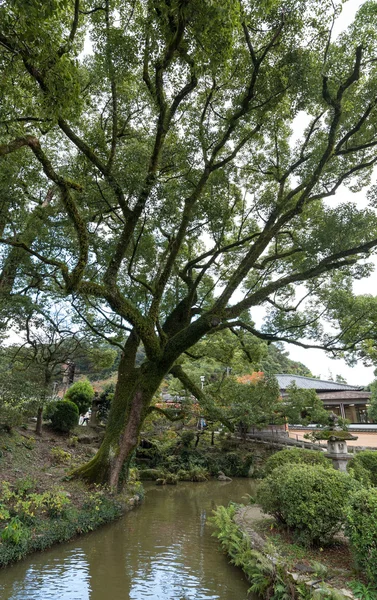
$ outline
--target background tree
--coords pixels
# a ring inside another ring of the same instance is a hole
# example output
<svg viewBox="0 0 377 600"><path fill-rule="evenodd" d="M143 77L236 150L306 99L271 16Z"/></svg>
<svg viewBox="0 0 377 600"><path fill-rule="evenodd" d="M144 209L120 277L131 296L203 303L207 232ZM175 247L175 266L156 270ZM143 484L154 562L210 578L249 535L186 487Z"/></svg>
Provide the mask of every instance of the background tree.
<svg viewBox="0 0 377 600"><path fill-rule="evenodd" d="M308 367L301 362L295 361L289 358L289 353L284 350L283 344L279 343L270 343L267 348L267 355L261 359L259 366L261 371L275 374L282 373L299 375L309 377L313 377L313 375ZM305 360L304 354L303 359Z"/></svg>
<svg viewBox="0 0 377 600"><path fill-rule="evenodd" d="M7 362L7 367L14 392L22 396L32 397L34 410L37 417L36 433L42 436L42 420L44 408L47 402L53 395L54 389L59 387L72 362L82 358L101 369L113 363L116 353L113 349L106 348L92 347L91 336L81 330L77 330L67 315L66 309L62 306L50 307L43 298L37 295L34 300L41 305L38 311L34 304L34 311L24 317L18 314L17 324L20 341L17 345L8 346L3 348L2 353ZM83 398L77 400L88 408L94 393L92 387L88 391L85 381L80 387ZM87 397L90 390L91 394L89 402ZM18 382L17 387L17 393L14 382ZM80 396L75 389L76 396Z"/></svg>
<svg viewBox="0 0 377 600"><path fill-rule="evenodd" d="M370 405L368 409L368 416L373 422L377 422L377 380L375 380L370 384L369 388L371 392Z"/></svg>
<svg viewBox="0 0 377 600"><path fill-rule="evenodd" d="M310 423L328 425L329 419L329 413L323 408L323 402L314 390L299 389L293 382L287 389L287 395L282 400L281 407L281 411L288 423L295 424L299 424L306 425Z"/></svg>
<svg viewBox="0 0 377 600"><path fill-rule="evenodd" d="M0 55L2 107L0 113L2 174L24 163L39 173L35 183L30 170L18 169L17 190L2 207L4 266L14 250L22 252L22 264L4 297L11 302L40 288L71 297L76 311L91 329L122 349L118 380L105 437L97 456L77 473L84 477L117 485L133 451L153 396L169 371L188 389L190 385L179 358L202 338L225 329L244 330L265 341L281 341L356 355L365 339L376 339L376 299L356 297L352 291L352 280L370 274L371 266L367 259L377 246L376 189L370 188L370 208L361 210L352 202L331 203L331 198L344 186L356 191L368 185L377 157L376 2L365 1L350 28L334 41L331 34L342 3L331 0L277 0L273 2L218 0L105 0L101 6L89 0L30 1L10 0L0 6ZM291 141L292 127L298 114L305 114L309 123L296 143ZM261 304L269 310L264 327L256 327L248 311ZM84 31L90 31L92 52L82 58ZM135 363L140 341L146 352L141 366ZM19 215L12 206L14 196L22 208ZM31 224L38 213L38 229Z"/></svg>
<svg viewBox="0 0 377 600"><path fill-rule="evenodd" d="M69 363L80 351L81 335L75 334L67 323L67 316L64 310L57 310L38 312L34 311L24 318L19 317L18 322L22 343L4 348L2 353L8 357L8 366L12 379L18 379L20 388L25 391L29 388L34 389L33 397L34 413L37 417L36 433L42 436L42 422L43 410L48 400L53 396L54 386L61 382Z"/></svg>
<svg viewBox="0 0 377 600"><path fill-rule="evenodd" d="M43 388L38 380L31 377L25 378L25 373L12 369L12 358L6 352L2 351L0 355L0 427L9 431L14 427L21 425L27 420L27 418L36 414L38 398L43 394Z"/></svg>

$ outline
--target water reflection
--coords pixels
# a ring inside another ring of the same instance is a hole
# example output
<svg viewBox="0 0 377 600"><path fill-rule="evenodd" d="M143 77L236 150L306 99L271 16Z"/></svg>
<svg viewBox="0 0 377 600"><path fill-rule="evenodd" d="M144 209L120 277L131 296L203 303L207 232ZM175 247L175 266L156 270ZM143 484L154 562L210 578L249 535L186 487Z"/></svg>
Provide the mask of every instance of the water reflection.
<svg viewBox="0 0 377 600"><path fill-rule="evenodd" d="M121 520L88 535L33 557L0 572L0 600L136 600L243 600L247 598L247 584L239 570L229 565L227 558L218 551L218 542L211 537L212 529L208 526L207 518L218 504L227 504L229 500L240 501L246 493L253 493L253 482L246 480L235 480L229 484L214 482L196 484L182 483L175 487L165 487L147 486L146 498L142 507L128 514Z"/></svg>
<svg viewBox="0 0 377 600"><path fill-rule="evenodd" d="M37 560L30 565L23 563L12 566L0 573L0 600L52 599L67 600L91 600L91 591L89 565L85 554L81 549L77 548L65 552L63 556L55 557L45 553L37 556Z"/></svg>

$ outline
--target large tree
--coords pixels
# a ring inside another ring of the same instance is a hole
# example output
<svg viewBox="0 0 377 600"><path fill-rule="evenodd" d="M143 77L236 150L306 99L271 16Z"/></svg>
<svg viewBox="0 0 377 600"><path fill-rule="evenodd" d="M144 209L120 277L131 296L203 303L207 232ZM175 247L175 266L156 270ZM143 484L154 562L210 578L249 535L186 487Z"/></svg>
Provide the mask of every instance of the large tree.
<svg viewBox="0 0 377 600"><path fill-rule="evenodd" d="M349 31L332 40L333 25L341 7L332 0L50 0L10 0L0 4L1 126L1 239L4 267L8 267L2 292L3 304L36 289L72 297L75 308L90 327L122 348L119 377L104 440L97 456L80 471L80 476L117 485L132 453L155 391L169 371L200 396L180 365L180 357L202 338L227 328L239 334L243 328L262 339L323 346L330 351L352 348L375 333L376 312L374 299L358 299L352 295L352 279L371 273L367 259L377 246L377 222L373 187L368 210L332 198L346 186L355 192L368 184L377 158L377 76L376 47L377 3L365 1ZM259 329L252 323L253 307L262 305L269 309L266 325ZM291 131L299 115L309 123L294 142ZM145 361L137 367L134 360L141 342L145 350ZM82 53L84 34L90 35L91 47ZM323 327L321 315L332 324Z"/></svg>

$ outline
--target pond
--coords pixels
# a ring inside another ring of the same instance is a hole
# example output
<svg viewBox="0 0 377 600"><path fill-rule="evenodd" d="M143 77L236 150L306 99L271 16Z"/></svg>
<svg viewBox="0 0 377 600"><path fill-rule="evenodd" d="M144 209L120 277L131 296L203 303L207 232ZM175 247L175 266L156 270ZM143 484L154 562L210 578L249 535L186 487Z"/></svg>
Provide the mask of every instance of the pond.
<svg viewBox="0 0 377 600"><path fill-rule="evenodd" d="M221 504L227 505L229 501L246 502L245 494L255 494L255 482L247 479L236 479L231 482L180 483L176 486L159 487L153 484L145 483L146 495L142 505L119 520L89 534L30 557L1 571L0 576L0 600L225 600L246 600L248 585L240 569L233 567L219 549L218 541L210 535L214 531L208 524L208 518L215 507Z"/></svg>

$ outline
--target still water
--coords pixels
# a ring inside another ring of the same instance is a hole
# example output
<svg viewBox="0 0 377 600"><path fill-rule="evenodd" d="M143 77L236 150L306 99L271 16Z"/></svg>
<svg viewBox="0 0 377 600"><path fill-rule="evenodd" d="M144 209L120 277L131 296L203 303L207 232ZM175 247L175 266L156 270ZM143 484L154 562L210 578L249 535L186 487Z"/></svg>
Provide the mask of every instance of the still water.
<svg viewBox="0 0 377 600"><path fill-rule="evenodd" d="M212 510L219 504L227 505L230 500L238 502L246 501L241 497L255 492L253 480L238 479L231 482L181 483L176 486L157 487L146 483L146 496L142 505L118 521L73 541L35 555L0 572L0 600L229 600L246 600L248 585L240 570L230 565L226 557L220 552L217 540L210 536L213 530L207 522Z"/></svg>

